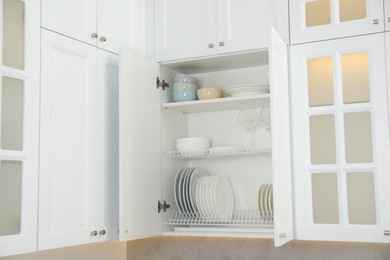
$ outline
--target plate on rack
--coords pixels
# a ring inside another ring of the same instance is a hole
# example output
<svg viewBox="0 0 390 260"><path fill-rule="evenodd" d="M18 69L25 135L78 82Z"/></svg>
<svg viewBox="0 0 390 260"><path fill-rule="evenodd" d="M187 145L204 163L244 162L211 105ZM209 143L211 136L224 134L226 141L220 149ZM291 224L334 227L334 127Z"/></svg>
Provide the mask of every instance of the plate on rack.
<svg viewBox="0 0 390 260"><path fill-rule="evenodd" d="M195 168L190 177L189 184L189 194L190 202L195 214L198 212L199 212L197 197L197 185L199 181L202 176L208 176L209 174L207 170L203 168L199 167Z"/></svg>
<svg viewBox="0 0 390 260"><path fill-rule="evenodd" d="M178 171L175 177L174 186L174 195L175 201L179 211L182 213L183 213L183 209L181 208L181 204L179 202L179 184L181 176L186 169L187 168L183 168Z"/></svg>
<svg viewBox="0 0 390 260"><path fill-rule="evenodd" d="M237 85L229 87L228 87L223 90L224 96L229 97L248 96L253 95L257 95L269 93L269 87L268 85L248 84L245 84L241 85Z"/></svg>

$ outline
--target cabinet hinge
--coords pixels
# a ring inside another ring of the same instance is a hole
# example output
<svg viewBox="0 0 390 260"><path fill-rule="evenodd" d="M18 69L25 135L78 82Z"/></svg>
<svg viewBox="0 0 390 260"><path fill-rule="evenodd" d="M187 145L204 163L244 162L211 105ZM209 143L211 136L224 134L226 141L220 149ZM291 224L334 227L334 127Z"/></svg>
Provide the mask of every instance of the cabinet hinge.
<svg viewBox="0 0 390 260"><path fill-rule="evenodd" d="M156 87L158 90L161 86L163 91L164 89L165 91L165 88L169 87L169 84L165 82L165 80L160 81L159 77L156 77Z"/></svg>
<svg viewBox="0 0 390 260"><path fill-rule="evenodd" d="M160 213L162 209L165 213L166 211L166 209L170 208L170 205L165 202L167 201L163 201L163 203L162 205L160 201L158 201L158 213Z"/></svg>
<svg viewBox="0 0 390 260"><path fill-rule="evenodd" d="M390 236L390 230L384 230L384 236Z"/></svg>

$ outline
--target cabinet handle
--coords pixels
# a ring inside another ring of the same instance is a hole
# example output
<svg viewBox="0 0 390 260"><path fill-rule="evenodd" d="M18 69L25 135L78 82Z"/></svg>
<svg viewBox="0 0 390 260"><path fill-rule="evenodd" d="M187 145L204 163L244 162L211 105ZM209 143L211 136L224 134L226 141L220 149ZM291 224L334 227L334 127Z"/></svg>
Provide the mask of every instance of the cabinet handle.
<svg viewBox="0 0 390 260"><path fill-rule="evenodd" d="M390 21L390 17L389 16L387 20L388 20L389 23Z"/></svg>
<svg viewBox="0 0 390 260"><path fill-rule="evenodd" d="M106 37L102 36L101 38L100 36L100 41L102 42L106 42L107 38L106 40Z"/></svg>
<svg viewBox="0 0 390 260"><path fill-rule="evenodd" d="M99 235L105 235L106 233L106 231L105 230L101 230L100 232L99 230Z"/></svg>
<svg viewBox="0 0 390 260"><path fill-rule="evenodd" d="M96 33L94 33L90 36L94 39L98 38L98 34Z"/></svg>
<svg viewBox="0 0 390 260"><path fill-rule="evenodd" d="M222 40L220 43L219 41L219 46L225 46L225 44Z"/></svg>
<svg viewBox="0 0 390 260"><path fill-rule="evenodd" d="M93 231L90 233L92 237L97 236L98 232L97 231Z"/></svg>
<svg viewBox="0 0 390 260"><path fill-rule="evenodd" d="M208 44L209 49L210 48L214 48L214 44L213 43L209 43L211 44Z"/></svg>
<svg viewBox="0 0 390 260"><path fill-rule="evenodd" d="M379 19L374 19L373 22L374 26L376 24L379 24Z"/></svg>

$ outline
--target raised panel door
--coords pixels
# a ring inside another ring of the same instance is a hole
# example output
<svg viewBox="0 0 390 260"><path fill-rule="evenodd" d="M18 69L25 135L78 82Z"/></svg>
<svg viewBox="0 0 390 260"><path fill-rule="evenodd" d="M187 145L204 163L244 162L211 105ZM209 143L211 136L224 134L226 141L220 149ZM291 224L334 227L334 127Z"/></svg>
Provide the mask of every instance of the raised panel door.
<svg viewBox="0 0 390 260"><path fill-rule="evenodd" d="M174 0L155 1L155 57L157 61L175 60L216 54L218 50L217 34L216 29L217 24L216 11L216 0L192 0L188 1Z"/></svg>
<svg viewBox="0 0 390 260"><path fill-rule="evenodd" d="M97 32L97 7L96 0L42 0L42 19L41 23L44 28L54 31L84 42L95 45L97 40L97 38L92 35Z"/></svg>
<svg viewBox="0 0 390 260"><path fill-rule="evenodd" d="M269 46L270 38L271 14L271 5L270 1L264 0L246 0L242 1L238 0L218 0L217 10L218 24L218 47L220 53L240 51L263 48L267 48Z"/></svg>
<svg viewBox="0 0 390 260"><path fill-rule="evenodd" d="M135 41L133 34L139 24L139 14L140 10L134 5L138 1L130 0L97 0L97 30L98 34L97 43L98 47L118 54L121 47L134 46L133 41Z"/></svg>
<svg viewBox="0 0 390 260"><path fill-rule="evenodd" d="M359 0L355 1L347 0L295 0L290 2L290 38L292 44L322 40L353 36L384 31L383 4L383 0Z"/></svg>
<svg viewBox="0 0 390 260"><path fill-rule="evenodd" d="M98 165L97 126L97 101L96 60L96 48L46 30L42 30L42 60L41 93L40 158L39 229L38 246L39 250L88 243L93 241L94 237L90 232L95 231L96 213L96 183L100 169Z"/></svg>
<svg viewBox="0 0 390 260"><path fill-rule="evenodd" d="M352 38L299 45L291 48L292 105L294 153L295 205L296 233L298 239L309 240L355 241L364 242L390 242L390 238L384 234L389 229L388 180L387 174L390 169L389 159L390 154L389 143L388 111L384 34L379 34Z"/></svg>

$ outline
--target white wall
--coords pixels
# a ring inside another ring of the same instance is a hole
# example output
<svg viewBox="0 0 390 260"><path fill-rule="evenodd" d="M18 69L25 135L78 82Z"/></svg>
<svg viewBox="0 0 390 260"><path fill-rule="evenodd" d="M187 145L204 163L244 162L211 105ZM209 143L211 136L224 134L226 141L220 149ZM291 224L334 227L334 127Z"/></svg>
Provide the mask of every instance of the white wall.
<svg viewBox="0 0 390 260"><path fill-rule="evenodd" d="M5 257L0 258L0 260L71 260L126 260L127 256L126 249L127 247L125 242L110 241L110 242L97 243L80 246L70 247L44 251L33 253L13 256Z"/></svg>

